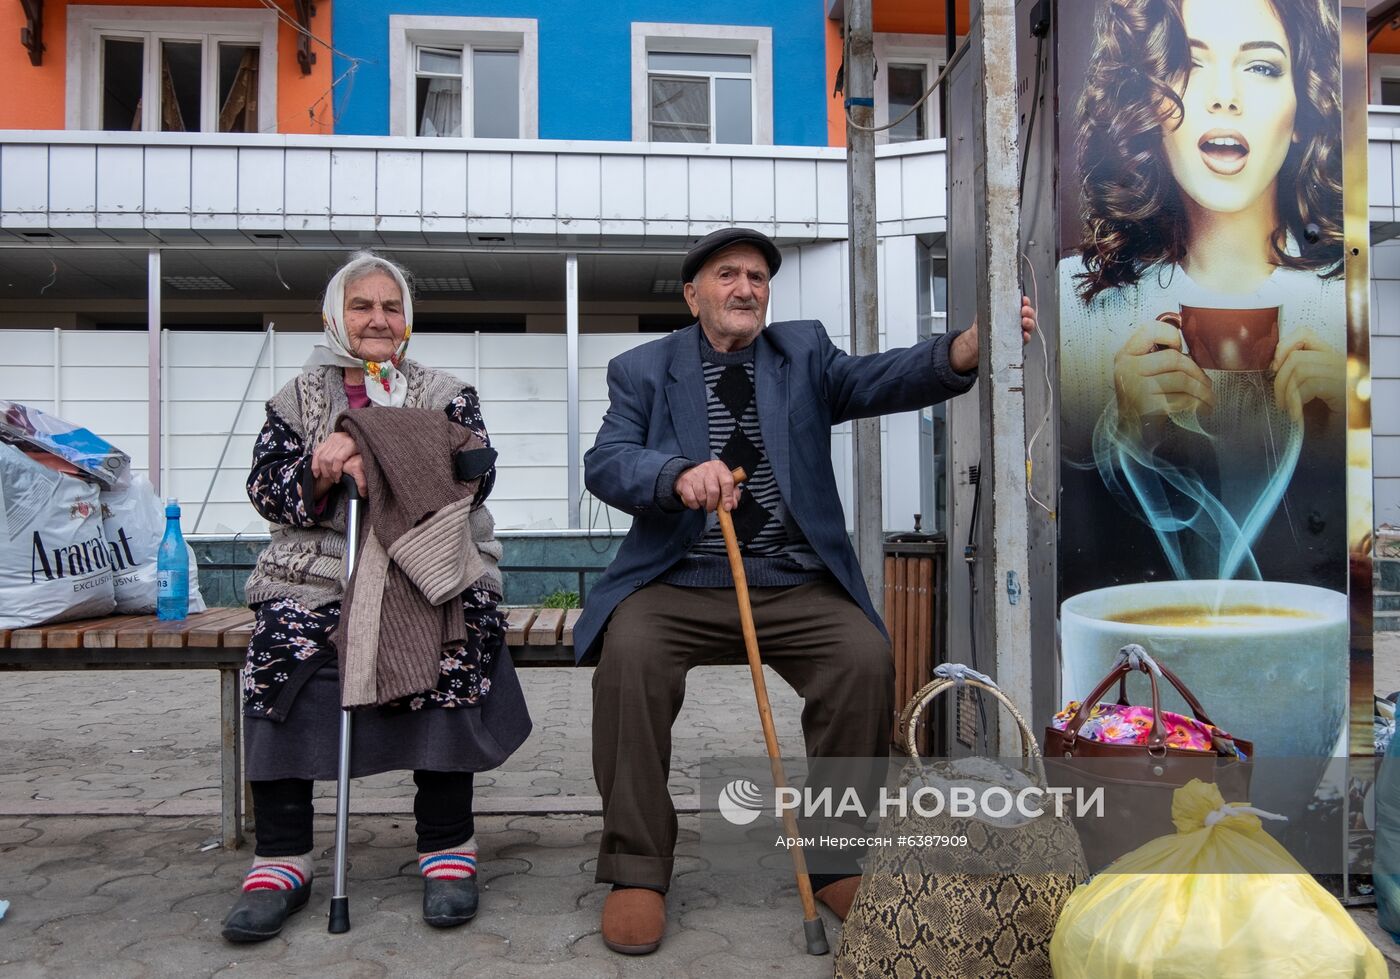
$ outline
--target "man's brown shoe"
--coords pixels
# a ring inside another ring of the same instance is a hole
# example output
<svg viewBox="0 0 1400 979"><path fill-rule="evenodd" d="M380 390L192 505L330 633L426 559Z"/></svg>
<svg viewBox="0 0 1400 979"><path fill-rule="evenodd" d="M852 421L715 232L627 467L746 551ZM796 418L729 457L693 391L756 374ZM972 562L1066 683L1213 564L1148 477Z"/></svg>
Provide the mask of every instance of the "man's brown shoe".
<svg viewBox="0 0 1400 979"><path fill-rule="evenodd" d="M661 893L645 888L622 888L611 891L606 898L602 915L602 938L607 947L622 954L639 955L651 953L658 948L665 930L665 898Z"/></svg>
<svg viewBox="0 0 1400 979"><path fill-rule="evenodd" d="M843 923L849 912L862 878L858 874L835 881L823 887L814 894L816 899L826 905Z"/></svg>

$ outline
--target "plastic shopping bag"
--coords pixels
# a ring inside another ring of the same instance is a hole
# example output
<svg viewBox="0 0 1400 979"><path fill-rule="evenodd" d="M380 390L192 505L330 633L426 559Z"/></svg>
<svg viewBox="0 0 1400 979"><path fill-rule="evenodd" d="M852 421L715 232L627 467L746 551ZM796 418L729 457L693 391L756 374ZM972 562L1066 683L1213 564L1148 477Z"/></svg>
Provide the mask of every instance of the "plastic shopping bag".
<svg viewBox="0 0 1400 979"><path fill-rule="evenodd" d="M37 461L11 445L0 443L0 629L14 629L50 622L109 614L114 608L112 573L99 505L99 488L95 483Z"/></svg>
<svg viewBox="0 0 1400 979"><path fill-rule="evenodd" d="M1264 829L1256 809L1225 803L1216 786L1193 780L1174 793L1172 816L1178 831L1128 853L1071 896L1063 910L1049 949L1055 979L1182 979L1207 976L1240 979L1386 979L1385 961L1336 899L1324 889Z"/></svg>
<svg viewBox="0 0 1400 979"><path fill-rule="evenodd" d="M155 613L157 597L157 554L166 524L164 509L145 474L126 471L111 490L102 490L100 496L105 532L110 548L117 611L123 613ZM189 614L205 611L206 607L199 590L196 557L187 544L189 555Z"/></svg>
<svg viewBox="0 0 1400 979"><path fill-rule="evenodd" d="M49 453L67 461L88 476L96 480L104 487L111 487L130 466L130 456L89 430L25 404L0 399L0 440L30 450Z"/></svg>

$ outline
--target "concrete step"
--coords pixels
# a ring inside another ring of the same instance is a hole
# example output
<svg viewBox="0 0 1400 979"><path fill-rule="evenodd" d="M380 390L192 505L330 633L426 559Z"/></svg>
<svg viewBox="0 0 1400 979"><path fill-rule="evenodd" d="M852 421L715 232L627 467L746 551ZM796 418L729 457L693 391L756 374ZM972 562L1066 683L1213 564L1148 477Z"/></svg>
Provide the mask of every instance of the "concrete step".
<svg viewBox="0 0 1400 979"><path fill-rule="evenodd" d="M1400 613L1400 593L1395 592L1377 591L1374 595L1374 608L1377 613L1392 612Z"/></svg>
<svg viewBox="0 0 1400 979"><path fill-rule="evenodd" d="M1373 620L1373 631L1377 633L1386 632L1400 632L1400 614L1377 614Z"/></svg>

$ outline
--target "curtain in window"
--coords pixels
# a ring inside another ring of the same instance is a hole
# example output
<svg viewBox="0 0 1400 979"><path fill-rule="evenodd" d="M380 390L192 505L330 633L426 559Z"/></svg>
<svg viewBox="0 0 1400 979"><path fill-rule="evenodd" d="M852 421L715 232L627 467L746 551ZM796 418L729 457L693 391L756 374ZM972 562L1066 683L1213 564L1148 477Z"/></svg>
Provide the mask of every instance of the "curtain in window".
<svg viewBox="0 0 1400 979"><path fill-rule="evenodd" d="M418 136L445 136L458 137L462 135L462 92L460 79L446 78L433 78L428 81L426 93L423 97Z"/></svg>

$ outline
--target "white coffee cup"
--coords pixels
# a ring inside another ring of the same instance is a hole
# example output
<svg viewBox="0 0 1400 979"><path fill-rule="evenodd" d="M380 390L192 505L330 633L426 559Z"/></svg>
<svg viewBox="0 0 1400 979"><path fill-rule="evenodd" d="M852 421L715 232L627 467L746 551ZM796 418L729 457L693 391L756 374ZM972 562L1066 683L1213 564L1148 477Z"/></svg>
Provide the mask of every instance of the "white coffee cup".
<svg viewBox="0 0 1400 979"><path fill-rule="evenodd" d="M1191 580L1137 583L1094 590L1067 599L1061 606L1063 699L1083 700L1109 671L1120 647L1136 642L1178 674L1220 728L1255 743L1255 758L1319 759L1331 756L1339 737L1347 709L1349 634L1348 595L1315 586L1279 582ZM1207 616L1205 622L1161 624L1152 620L1180 609L1198 609ZM1189 709L1166 682L1160 684L1163 708L1189 714ZM1131 702L1149 704L1146 682L1141 676L1129 681ZM1271 610L1277 614L1210 618L1212 611ZM1298 798L1270 800L1292 808Z"/></svg>

